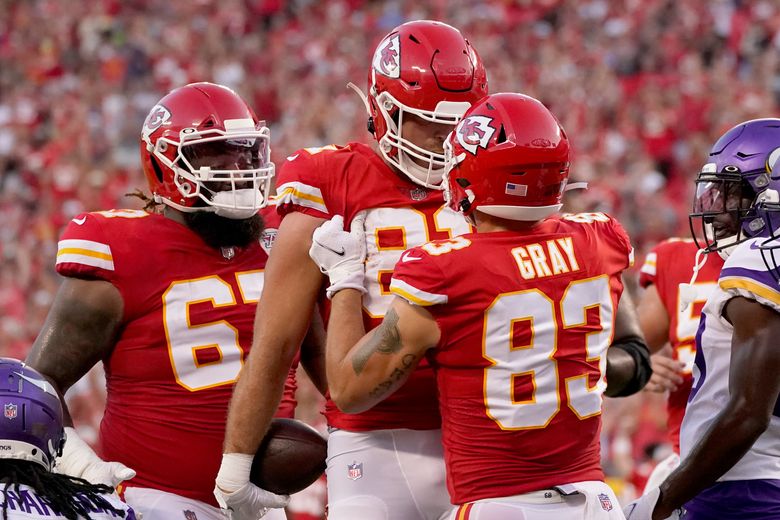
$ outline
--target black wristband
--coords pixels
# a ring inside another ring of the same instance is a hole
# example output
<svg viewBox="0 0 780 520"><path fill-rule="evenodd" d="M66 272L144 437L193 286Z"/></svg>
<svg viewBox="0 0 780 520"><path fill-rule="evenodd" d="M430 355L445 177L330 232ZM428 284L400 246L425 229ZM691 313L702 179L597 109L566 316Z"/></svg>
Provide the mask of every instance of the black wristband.
<svg viewBox="0 0 780 520"><path fill-rule="evenodd" d="M626 352L633 358L635 365L635 370L632 379L621 389L616 393L611 394L612 397L624 397L632 395L640 391L645 386L652 376L652 370L649 350L643 338L636 336L630 336L613 342L610 348L618 348Z"/></svg>

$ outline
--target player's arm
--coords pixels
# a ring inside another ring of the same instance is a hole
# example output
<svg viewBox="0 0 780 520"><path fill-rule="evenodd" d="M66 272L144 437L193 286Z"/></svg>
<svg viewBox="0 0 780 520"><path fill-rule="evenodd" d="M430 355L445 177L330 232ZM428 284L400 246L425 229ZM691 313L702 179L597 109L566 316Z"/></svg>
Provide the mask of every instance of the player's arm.
<svg viewBox="0 0 780 520"><path fill-rule="evenodd" d="M404 383L428 348L435 346L441 336L438 326L428 311L397 297L393 299L381 324L365 336L362 312L362 295L365 291L363 283L366 253L364 224L365 214L361 213L353 218L349 231L344 231L344 219L338 214L315 231L309 253L321 269L328 274L330 284L326 292L332 300L326 350L327 375L331 399L345 412L358 413L373 406L389 395Z"/></svg>
<svg viewBox="0 0 780 520"><path fill-rule="evenodd" d="M312 382L324 397L328 390L326 374L325 354L326 334L323 320L318 308L315 305L315 309L312 315L308 332L301 345L301 355L300 362Z"/></svg>
<svg viewBox="0 0 780 520"><path fill-rule="evenodd" d="M63 403L67 436L62 456L58 459L58 471L96 483L101 483L114 487L123 481L134 477L136 472L118 462L103 461L77 434L63 397L69 388L82 377L99 361L106 358L111 354L121 327L124 309L123 299L118 289L108 281L98 280L86 280L67 277L60 287L46 320L26 360L28 364L46 376L59 392Z"/></svg>
<svg viewBox="0 0 780 520"><path fill-rule="evenodd" d="M637 307L640 326L651 354L651 362L653 374L645 389L657 392L674 391L683 381L681 374L684 364L671 358L664 348L668 343L670 322L669 316L657 289L655 284L651 284L644 290Z"/></svg>
<svg viewBox="0 0 780 520"><path fill-rule="evenodd" d="M235 387L229 406L222 461L216 480L215 497L222 508L233 510L231 515L235 520L256 519L259 511L285 506L290 497L276 495L251 484L249 478L252 461L278 407L284 390L284 384L296 352L306 335L323 276L308 255L312 232L324 219L293 211L282 220L272 252L266 265L264 286L256 314L252 347Z"/></svg>
<svg viewBox="0 0 780 520"><path fill-rule="evenodd" d="M88 372L96 363L110 355L120 328L123 315L123 301L119 290L108 281L65 278L55 298L46 320L25 362L46 376L57 390L62 398L69 388ZM73 423L63 398L63 406L66 427Z"/></svg>
<svg viewBox="0 0 780 520"><path fill-rule="evenodd" d="M607 386L605 394L610 397L622 397L631 395L639 391L646 385L652 374L649 352L642 333L634 304L629 295L624 293L621 298L616 311L614 340L607 351Z"/></svg>
<svg viewBox="0 0 780 520"><path fill-rule="evenodd" d="M780 391L780 351L777 347L777 339L780 335L780 313L755 301L736 296L726 304L723 315L733 326L729 380L730 399L703 438L681 464L660 486L661 493L653 514L654 519L666 518L674 510L714 483L740 460L769 425Z"/></svg>
<svg viewBox="0 0 780 520"><path fill-rule="evenodd" d="M255 319L253 344L234 390L230 403L226 429L224 452L253 455L257 450L268 428L281 399L285 380L295 354L306 334L323 277L318 268L308 255L313 230L324 220L294 211L286 216L279 227L277 238L265 269L265 282Z"/></svg>
<svg viewBox="0 0 780 520"><path fill-rule="evenodd" d="M659 352L668 341L669 334L670 320L655 284L650 284L643 292L638 304L637 309L638 317L640 326L651 354Z"/></svg>
<svg viewBox="0 0 780 520"><path fill-rule="evenodd" d="M440 336L439 327L429 312L398 297L394 298L381 324L363 337L355 340L353 330L359 320L362 330L362 295L358 290L346 289L335 294L332 301L327 347L327 361L331 398L343 412L359 413L376 405L403 385L427 351L438 343Z"/></svg>

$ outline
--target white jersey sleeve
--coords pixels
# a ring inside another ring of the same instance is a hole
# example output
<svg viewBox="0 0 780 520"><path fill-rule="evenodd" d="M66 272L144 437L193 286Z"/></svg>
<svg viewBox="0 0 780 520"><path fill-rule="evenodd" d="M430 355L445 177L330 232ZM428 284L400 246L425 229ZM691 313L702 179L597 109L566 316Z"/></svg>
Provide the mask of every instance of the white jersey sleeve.
<svg viewBox="0 0 780 520"><path fill-rule="evenodd" d="M693 373L694 379L681 429L681 458L685 458L702 439L720 412L724 409L730 398L729 386L729 375L733 327L722 315L723 309L730 299L738 296L754 300L775 310L780 313L780 286L765 264L757 244L764 238L750 240L739 245L729 257L721 272L717 286L705 305L696 337L697 349ZM776 405L774 415L767 430L763 433L744 457L722 477L720 481L764 479L780 479L780 406Z"/></svg>
<svg viewBox="0 0 780 520"><path fill-rule="evenodd" d="M0 490L0 511L4 506L7 497L7 508L8 520L64 520L67 518L55 510L30 487L26 485L19 485L18 491L14 485L10 485L4 493ZM117 509L125 511L125 520L136 520L136 516L132 508L113 495L103 495L106 500ZM95 520L115 520L118 516L110 511L105 511L90 503L89 509L91 518ZM79 500L78 495L74 500Z"/></svg>

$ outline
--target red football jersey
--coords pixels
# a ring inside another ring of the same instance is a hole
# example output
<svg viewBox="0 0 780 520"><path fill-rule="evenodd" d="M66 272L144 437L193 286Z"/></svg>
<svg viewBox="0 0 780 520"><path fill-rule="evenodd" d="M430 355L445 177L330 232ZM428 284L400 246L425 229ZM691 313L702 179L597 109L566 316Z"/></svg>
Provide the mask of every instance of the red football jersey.
<svg viewBox="0 0 780 520"><path fill-rule="evenodd" d="M623 288L620 275L630 265L632 252L628 237L617 221L601 213L569 215L546 220L528 232L498 232L468 235L424 245L405 253L395 270L390 291L417 305L426 306L436 320L442 333L440 344L428 354L437 374L448 485L453 504L524 493L578 481L603 480L599 441L602 394L606 386L606 352L613 335L615 310Z"/></svg>
<svg viewBox="0 0 780 520"><path fill-rule="evenodd" d="M214 480L220 464L227 410L233 387L251 344L254 318L263 283L263 270L268 256L263 244L269 244L277 225L275 212L265 212L268 228L261 242L245 248L213 249L187 227L161 215L133 210L115 210L81 214L69 223L59 242L56 269L62 276L110 281L120 291L125 306L121 333L111 354L104 362L106 371L107 401L100 431L101 456L106 460L119 461L136 470L138 475L125 485L153 488L217 505L213 495ZM284 416L293 416L295 381L289 378L282 407Z"/></svg>
<svg viewBox="0 0 780 520"><path fill-rule="evenodd" d="M363 300L364 323L368 331L380 323L392 298L389 288L394 266L406 249L436 239L445 239L472 231L463 217L443 205L442 191L424 189L396 173L369 147L359 143L351 143L343 147L333 145L299 150L285 161L279 173L277 207L281 215L296 211L327 219L335 215L343 215L347 227L357 212L367 211L365 224L367 245L366 282L367 293ZM436 429L440 424L434 375L427 362L421 365L404 387L387 400L366 412L353 415L342 413L329 399L326 405L326 415L330 426L356 431L391 428ZM327 311L329 305L323 294L321 307Z"/></svg>
<svg viewBox="0 0 780 520"><path fill-rule="evenodd" d="M715 288L724 260L716 253L708 254L704 265L698 274L695 284L697 291L697 298L685 311L681 310L679 285L690 281L693 271L697 247L692 239L671 238L655 246L647 256L640 272L640 285L645 288L654 283L669 317L669 342L672 347L673 357L685 363L683 377L684 381L676 391L670 393L667 403L669 440L673 443L675 451L679 454L679 439L680 429L692 383L692 370L696 351L695 337L703 307L708 297Z"/></svg>

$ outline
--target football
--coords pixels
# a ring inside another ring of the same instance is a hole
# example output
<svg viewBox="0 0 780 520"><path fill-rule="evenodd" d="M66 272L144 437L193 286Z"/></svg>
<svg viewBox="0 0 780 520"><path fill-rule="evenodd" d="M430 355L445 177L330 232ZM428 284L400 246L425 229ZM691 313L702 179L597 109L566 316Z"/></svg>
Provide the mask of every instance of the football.
<svg viewBox="0 0 780 520"><path fill-rule="evenodd" d="M303 490L319 478L326 469L327 444L323 436L312 427L298 420L275 417L255 456L251 468L250 481L263 489L279 494L290 494Z"/></svg>

